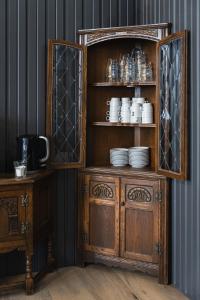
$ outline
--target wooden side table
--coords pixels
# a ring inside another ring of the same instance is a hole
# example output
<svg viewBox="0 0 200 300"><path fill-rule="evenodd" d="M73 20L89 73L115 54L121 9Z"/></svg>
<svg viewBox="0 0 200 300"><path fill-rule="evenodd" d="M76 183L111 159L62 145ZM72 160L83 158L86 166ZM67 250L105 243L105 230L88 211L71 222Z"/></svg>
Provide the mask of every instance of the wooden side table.
<svg viewBox="0 0 200 300"><path fill-rule="evenodd" d="M25 276L19 280L7 280L0 284L0 290L10 289L12 287L25 284L27 294L32 294L34 290L34 284L37 279L53 265L55 261L53 255L52 249L53 237L53 222L52 207L55 200L54 196L53 171L49 170L42 170L44 171L39 171L33 175L29 175L25 178L19 180L9 176L0 175L0 253L7 253L14 250L25 251L26 265ZM41 241L46 241L46 245L48 249L47 259L45 269L33 276L32 267L32 258L37 245Z"/></svg>

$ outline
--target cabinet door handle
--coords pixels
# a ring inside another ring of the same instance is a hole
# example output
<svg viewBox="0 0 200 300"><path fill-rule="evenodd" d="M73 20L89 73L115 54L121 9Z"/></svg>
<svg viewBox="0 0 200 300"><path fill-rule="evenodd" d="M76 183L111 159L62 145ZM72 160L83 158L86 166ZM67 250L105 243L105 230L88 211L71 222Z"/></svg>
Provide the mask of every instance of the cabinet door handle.
<svg viewBox="0 0 200 300"><path fill-rule="evenodd" d="M121 204L121 206L125 206L125 201L122 201Z"/></svg>

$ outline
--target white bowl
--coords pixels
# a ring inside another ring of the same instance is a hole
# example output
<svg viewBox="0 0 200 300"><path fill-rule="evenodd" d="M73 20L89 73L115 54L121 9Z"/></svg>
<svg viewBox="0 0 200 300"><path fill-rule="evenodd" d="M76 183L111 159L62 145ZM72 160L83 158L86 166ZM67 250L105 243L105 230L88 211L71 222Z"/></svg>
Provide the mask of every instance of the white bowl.
<svg viewBox="0 0 200 300"><path fill-rule="evenodd" d="M112 162L123 161L124 163L129 161L129 159L127 158L110 158L111 163Z"/></svg>
<svg viewBox="0 0 200 300"><path fill-rule="evenodd" d="M131 149L138 150L149 150L149 147L143 146L134 146L136 147L131 147L127 149L129 150L133 150Z"/></svg>
<svg viewBox="0 0 200 300"><path fill-rule="evenodd" d="M128 153L128 148L111 148L110 151L110 153L116 152L120 151L118 152L124 152Z"/></svg>
<svg viewBox="0 0 200 300"><path fill-rule="evenodd" d="M120 167L128 165L128 163L123 163L117 162L115 163L111 163L113 166Z"/></svg>

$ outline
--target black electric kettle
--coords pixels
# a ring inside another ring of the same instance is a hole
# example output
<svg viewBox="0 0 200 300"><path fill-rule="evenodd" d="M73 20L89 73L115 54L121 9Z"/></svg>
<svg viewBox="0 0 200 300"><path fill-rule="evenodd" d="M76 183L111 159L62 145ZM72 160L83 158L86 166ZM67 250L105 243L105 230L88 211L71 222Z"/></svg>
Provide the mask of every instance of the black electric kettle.
<svg viewBox="0 0 200 300"><path fill-rule="evenodd" d="M37 170L46 165L45 162L48 160L49 156L49 142L47 138L48 137L33 135L22 135L18 137L17 138L17 160L25 162L27 165L27 171L32 171Z"/></svg>

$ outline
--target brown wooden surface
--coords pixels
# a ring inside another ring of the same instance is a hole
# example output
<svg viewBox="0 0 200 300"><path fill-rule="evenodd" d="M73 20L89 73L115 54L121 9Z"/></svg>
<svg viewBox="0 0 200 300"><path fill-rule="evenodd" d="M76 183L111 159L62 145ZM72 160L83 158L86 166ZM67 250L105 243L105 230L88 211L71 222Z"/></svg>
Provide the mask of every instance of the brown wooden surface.
<svg viewBox="0 0 200 300"><path fill-rule="evenodd" d="M12 241L23 240L24 240L23 236L21 234L21 229L20 224L25 221L25 210L22 208L21 203L21 198L24 194L24 190L22 189L23 190L11 191L4 191L0 193L0 251L4 249L5 249L5 242L10 242L10 250L12 250Z"/></svg>
<svg viewBox="0 0 200 300"><path fill-rule="evenodd" d="M159 282L168 283L168 218L167 214L168 200L167 188L165 177L156 173L158 162L158 129L159 112L157 96L158 90L157 78L159 74L157 63L157 43L152 40L152 36L147 39L141 37L129 38L125 37L130 28L121 28L118 37L118 30L111 29L105 30L81 31L80 43L89 45L87 49L87 145L86 168L82 170L81 184L85 185L84 197L79 198L83 200L84 210L81 218L83 226L80 230L88 234L87 242L83 242L82 262L103 263L109 265L124 267L146 271L159 277ZM120 55L131 51L135 47L141 47L153 65L153 82L140 82L128 84L118 83L110 83L106 81L106 67L108 58L119 59ZM146 125L112 124L106 121L106 113L109 109L107 102L112 97L134 97L134 87L138 87L137 92L151 102L153 106L153 125ZM108 239L113 246L113 221L114 217L112 212L113 200L91 198L90 180L93 176L101 178L102 182L109 184L115 180L119 181L116 195L119 199L120 206L115 216L120 222L120 233L118 233L119 247L118 254L113 254L106 245L110 247ZM150 167L142 169L136 169L129 167L118 168L110 166L109 155L110 148L121 147L128 148L135 146L150 146ZM142 193L150 195L150 201L137 201L128 199L128 192L135 188L142 189ZM160 32L160 38L168 35L168 30ZM88 246L91 237L94 245ZM110 214L110 223L105 221ZM150 25L149 35L153 33ZM162 194L162 200L157 196ZM81 245L81 237L78 241ZM112 38L110 34L114 34Z"/></svg>
<svg viewBox="0 0 200 300"><path fill-rule="evenodd" d="M81 177L81 187L84 192L81 201L84 207L82 217L82 226L79 231L86 234L85 241L81 240L81 235L79 243L83 245L82 262L91 262L95 263L100 262L109 265L119 266L144 271L149 269L149 273L159 276L159 282L168 284L168 210L167 187L165 179L157 175L152 177L150 172L123 174L121 169L111 177L106 174L105 169L100 173L94 173L86 168ZM93 193L93 189L100 184L106 185L106 191L101 189L95 197ZM115 217L116 221L114 225L113 206L114 208L114 198L118 199L119 205L115 210ZM120 250L113 252L112 248L114 239L114 235ZM113 184L114 182L118 182L116 190ZM107 260L106 255L111 256ZM109 168L107 172L111 175ZM133 268L133 261L135 262Z"/></svg>
<svg viewBox="0 0 200 300"><path fill-rule="evenodd" d="M107 166L99 166L95 167L89 167L82 169L81 168L81 172L88 174L92 173L93 174L97 174L117 176L123 177L124 176L129 176L131 177L136 175L137 177L144 178L154 178L152 179L159 178L163 179L166 178L162 175L157 174L157 173L150 168L149 167L145 168L141 168L139 169L130 167L130 166L121 167Z"/></svg>
<svg viewBox="0 0 200 300"><path fill-rule="evenodd" d="M89 33L93 33L93 34L101 32L105 33L108 32L116 32L114 33L120 32L125 30L129 31L133 31L134 29L139 30L140 28L145 30L146 28L147 34L149 29L165 29L170 30L171 26L171 23L161 23L157 24L153 24L129 26L110 27L104 28L86 29L82 29L78 31L79 36L80 35L84 35Z"/></svg>
<svg viewBox="0 0 200 300"><path fill-rule="evenodd" d="M128 124L117 124L117 126L106 121L106 113L109 109L107 102L112 97L134 97L134 90L126 87L128 85L119 82L113 83L105 82L106 68L108 58L119 58L121 54L124 54L131 51L135 47L141 46L144 50L148 58L148 60L152 62L153 68L154 79L156 79L156 43L148 40L128 39L124 39L122 44L120 40L114 40L100 43L89 47L88 46L87 79L89 83L87 93L87 151L86 166L109 165L109 151L111 148L120 147L146 146L150 147L150 167L155 170L156 164L156 158L155 154L156 148L156 142L157 132L153 128L157 126L156 107L156 81L150 82L144 82L133 84L133 86L142 85L141 97L145 97L152 102L154 109L154 124L152 125L146 124L125 126ZM152 130L137 130L133 128L136 127L152 128ZM99 128L107 126L106 135L105 134L105 128Z"/></svg>
<svg viewBox="0 0 200 300"><path fill-rule="evenodd" d="M83 194L84 199L83 220L83 234L87 236L85 236L85 241L82 242L84 249L98 253L101 253L109 255L119 255L119 180L116 178L101 176L94 176L86 175L83 181L85 185L81 188L86 188L86 190Z"/></svg>
<svg viewBox="0 0 200 300"><path fill-rule="evenodd" d="M34 289L34 281L32 271L32 258L39 241L45 241L48 249L48 259L45 268L54 262L52 251L52 235L53 231L52 208L52 201L55 201L54 196L52 171L46 170L30 175L25 179L17 180L13 178L4 178L0 179L0 249L0 253L6 253L14 250L25 251L26 263L25 277L24 280L27 294L33 293ZM0 286L0 290L8 288L22 283L18 282L15 283L12 279L10 285L3 282Z"/></svg>
<svg viewBox="0 0 200 300"><path fill-rule="evenodd" d="M142 261L146 261L154 263L158 263L158 259L159 255L155 250L156 245L160 242L159 239L159 202L155 201L155 195L158 190L158 181L143 180L133 179L128 179L124 178L126 179L122 179L121 214L121 221L120 225L121 231L121 256Z"/></svg>
<svg viewBox="0 0 200 300"><path fill-rule="evenodd" d="M88 83L89 86L104 87L129 87L146 86L156 86L156 81L136 81L128 83L118 82L110 82L104 81L106 82L100 82Z"/></svg>
<svg viewBox="0 0 200 300"><path fill-rule="evenodd" d="M152 128L156 127L156 124L152 123L150 124L134 123L135 124L129 123L123 123L107 122L93 122L92 125L95 126L114 127L142 127L146 128L151 127L149 128L154 127Z"/></svg>
<svg viewBox="0 0 200 300"><path fill-rule="evenodd" d="M169 280L170 280L169 275L171 271L170 261L169 256L170 241L171 237L170 230L170 221L169 214L170 216L169 208L170 204L169 197L169 183L167 179L160 180L159 187L163 194L162 197L163 200L160 203L160 209L159 216L160 214L159 229L160 241L163 249L161 249L162 252L159 258L159 279L160 283L167 284L168 284Z"/></svg>
<svg viewBox="0 0 200 300"><path fill-rule="evenodd" d="M15 185L20 187L18 188L21 188L20 185L29 184L31 184L43 178L52 174L53 172L53 170L49 169L43 169L45 170L40 170L28 175L24 178L21 179L15 178L14 173L0 173L0 186L5 186L9 185L10 186Z"/></svg>

